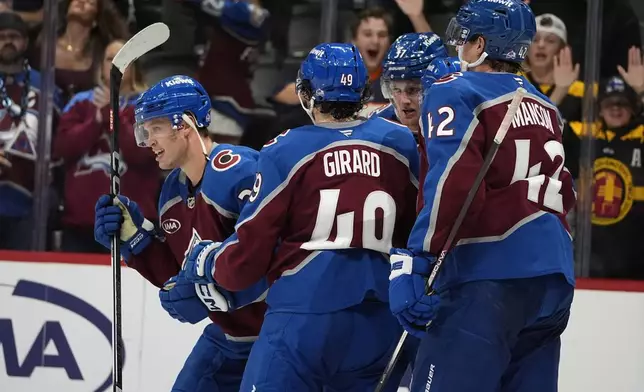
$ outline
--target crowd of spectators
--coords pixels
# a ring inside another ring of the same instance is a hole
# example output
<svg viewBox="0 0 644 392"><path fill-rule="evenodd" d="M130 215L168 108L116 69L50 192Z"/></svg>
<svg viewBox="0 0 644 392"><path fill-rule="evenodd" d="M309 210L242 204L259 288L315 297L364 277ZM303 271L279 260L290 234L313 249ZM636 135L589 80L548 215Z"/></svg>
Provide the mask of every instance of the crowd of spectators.
<svg viewBox="0 0 644 392"><path fill-rule="evenodd" d="M106 252L93 241L93 204L109 188L109 62L130 35L156 19L140 11L140 0L59 0L57 36L49 37L43 32L43 0L0 0L0 244L0 249L28 250L34 225L32 210L39 116L41 51L44 40L55 43L55 85L51 156L51 201L48 250L90 253ZM125 74L121 88L121 191L136 199L150 219L156 217L155 204L164 174L157 167L152 153L136 145L133 133L133 103L147 85L176 72L198 77L211 96L213 104L211 138L220 143L245 144L258 149L269 139L286 129L311 123L296 97L293 68L287 62L298 62L298 54L289 50L289 32L294 6L315 1L248 0L243 4L230 0L203 2L195 0L157 0L162 10L156 18L169 24L173 35L189 41L178 43L182 51L179 56L161 52L146 64L136 64ZM644 145L644 68L639 21L629 0L603 1L600 82L596 87L598 119L591 131L595 146L592 219L591 277L644 279L644 250L638 245L644 231L644 173L641 150ZM587 1L526 0L537 14L537 34L527 56L525 76L559 107L565 124L566 166L576 179L580 174L580 144L587 132L582 122L582 105ZM442 31L462 0L365 0L348 2L352 20L340 24L338 40L347 39L357 45L368 69L373 94L365 113L387 103L379 89L380 65L393 39L404 32ZM268 58L271 67L290 71L284 78L267 78L259 84L270 85L270 92L257 99L257 67ZM316 33L319 25L310 27Z"/></svg>

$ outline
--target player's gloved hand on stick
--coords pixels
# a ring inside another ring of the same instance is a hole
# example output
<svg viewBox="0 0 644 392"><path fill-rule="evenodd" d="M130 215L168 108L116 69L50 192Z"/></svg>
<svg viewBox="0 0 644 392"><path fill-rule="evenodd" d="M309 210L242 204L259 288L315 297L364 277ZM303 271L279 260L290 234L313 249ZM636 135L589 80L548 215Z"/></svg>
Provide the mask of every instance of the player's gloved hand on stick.
<svg viewBox="0 0 644 392"><path fill-rule="evenodd" d="M194 283L186 279L182 270L178 275L173 277L165 283L163 288L159 292L159 297L162 307L168 312L170 316L180 321L195 324L207 317L209 312L214 311L229 311L229 299L220 292L213 283L205 284Z"/></svg>
<svg viewBox="0 0 644 392"><path fill-rule="evenodd" d="M121 241L121 254L127 261L132 254L139 254L151 241L154 236L154 225L149 220L145 219L138 205L125 196L120 195L114 200L108 195L102 195L98 200L95 207L95 226L94 228L95 240L102 245L109 249L111 245L111 238L118 233Z"/></svg>
<svg viewBox="0 0 644 392"><path fill-rule="evenodd" d="M425 291L427 278L431 271L432 263L428 258L416 256L410 251L406 249L393 248L391 252L390 261L391 266L389 292L389 301L390 309L407 332L418 337L422 337L426 330L426 326L435 316L440 303L439 295L426 295Z"/></svg>
<svg viewBox="0 0 644 392"><path fill-rule="evenodd" d="M194 246L189 255L187 256L185 264L183 267L185 278L195 283L202 283L206 284L211 283L215 283L213 275L214 256L216 252L221 244L221 242L215 242L207 240L209 241L202 241Z"/></svg>

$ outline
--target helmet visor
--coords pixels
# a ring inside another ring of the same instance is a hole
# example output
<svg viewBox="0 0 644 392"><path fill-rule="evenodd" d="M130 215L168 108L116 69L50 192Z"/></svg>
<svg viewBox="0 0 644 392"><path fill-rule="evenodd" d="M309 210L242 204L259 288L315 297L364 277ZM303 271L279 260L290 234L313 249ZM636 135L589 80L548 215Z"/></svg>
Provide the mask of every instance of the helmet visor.
<svg viewBox="0 0 644 392"><path fill-rule="evenodd" d="M170 115L164 114L156 117L147 117L144 119L137 117L134 128L135 138L137 145L141 147L149 147L152 141L161 138L166 138L172 136L178 127L182 122L181 115Z"/></svg>
<svg viewBox="0 0 644 392"><path fill-rule="evenodd" d="M460 24L454 16L450 22L446 30L445 37L445 44L453 46L460 46L465 44L470 34L470 29L462 26Z"/></svg>
<svg viewBox="0 0 644 392"><path fill-rule="evenodd" d="M414 99L418 99L422 93L421 79L412 79L410 80L381 80L381 86L383 95L386 99L393 100L403 98Z"/></svg>

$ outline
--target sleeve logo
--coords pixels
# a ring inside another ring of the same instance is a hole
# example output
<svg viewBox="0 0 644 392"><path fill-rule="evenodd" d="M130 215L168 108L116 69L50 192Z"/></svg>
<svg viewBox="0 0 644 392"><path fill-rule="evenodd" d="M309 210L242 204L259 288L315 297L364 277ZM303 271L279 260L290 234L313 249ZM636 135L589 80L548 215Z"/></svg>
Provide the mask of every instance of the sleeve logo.
<svg viewBox="0 0 644 392"><path fill-rule="evenodd" d="M241 156L238 154L234 154L231 149L226 149L217 153L215 157L213 158L211 163L212 167L215 171L222 172L227 170L238 164L241 160Z"/></svg>
<svg viewBox="0 0 644 392"><path fill-rule="evenodd" d="M273 145L277 143L281 137L283 137L287 135L290 131L290 129L288 129L279 134L274 138L268 141L263 147L268 147Z"/></svg>

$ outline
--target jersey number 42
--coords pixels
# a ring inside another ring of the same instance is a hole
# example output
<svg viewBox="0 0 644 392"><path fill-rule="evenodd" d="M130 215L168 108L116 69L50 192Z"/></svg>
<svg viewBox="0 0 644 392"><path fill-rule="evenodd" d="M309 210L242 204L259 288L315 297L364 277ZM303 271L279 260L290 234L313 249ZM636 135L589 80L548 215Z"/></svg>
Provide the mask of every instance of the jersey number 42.
<svg viewBox="0 0 644 392"><path fill-rule="evenodd" d="M511 183L518 181L526 181L528 185L527 199L537 204L560 213L564 213L563 197L561 193L562 187L562 182L560 178L561 173L564 168L564 149L562 144L555 140L549 140L542 147L549 159L554 163L556 157L560 157L561 161L554 171L553 175L547 178L547 184L541 200L540 199L541 190L546 180L546 175L542 174L543 166L549 168L552 166L550 162L540 162L529 167L531 148L538 148L538 145L531 145L530 139L519 139L514 141L516 149L516 159L513 177Z"/></svg>
<svg viewBox="0 0 644 392"><path fill-rule="evenodd" d="M362 220L362 233L356 234L361 235L360 242L354 242L354 236L356 232L355 221L356 212L352 211L336 215L340 193L339 189L320 190L320 199L315 226L310 240L300 246L304 250L333 250L353 248L364 248L386 253L391 250L396 218L396 204L392 196L383 191L374 191L368 194L364 201L362 211L357 212ZM378 221L376 214L378 210L382 210L382 225L377 225ZM335 238L330 240L334 224L337 225Z"/></svg>

